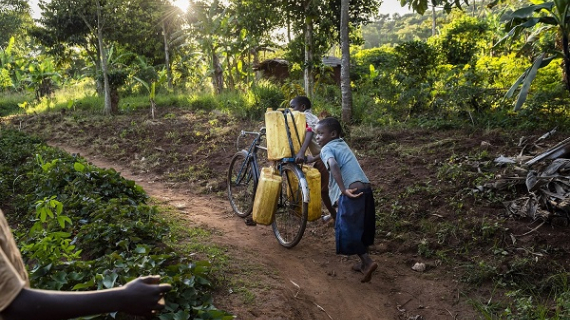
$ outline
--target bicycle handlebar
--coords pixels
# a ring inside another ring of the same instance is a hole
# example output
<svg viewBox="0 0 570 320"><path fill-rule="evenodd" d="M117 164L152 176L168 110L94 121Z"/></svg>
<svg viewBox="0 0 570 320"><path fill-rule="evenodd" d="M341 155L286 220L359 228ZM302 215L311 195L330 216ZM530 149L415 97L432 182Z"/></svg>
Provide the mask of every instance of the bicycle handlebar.
<svg viewBox="0 0 570 320"><path fill-rule="evenodd" d="M266 129L267 128L264 127L260 128L259 132L241 130L241 131L237 138L236 143L236 148L239 152L240 148L240 139L241 137L245 137L247 135L254 135L256 136L254 141L258 147L259 148L264 150L268 150L264 147L259 146L260 142L260 137L266 133Z"/></svg>
<svg viewBox="0 0 570 320"><path fill-rule="evenodd" d="M262 127L259 132L251 131L249 131L241 130L241 136L245 136L246 134L257 135L257 136L265 134L266 128L264 127Z"/></svg>

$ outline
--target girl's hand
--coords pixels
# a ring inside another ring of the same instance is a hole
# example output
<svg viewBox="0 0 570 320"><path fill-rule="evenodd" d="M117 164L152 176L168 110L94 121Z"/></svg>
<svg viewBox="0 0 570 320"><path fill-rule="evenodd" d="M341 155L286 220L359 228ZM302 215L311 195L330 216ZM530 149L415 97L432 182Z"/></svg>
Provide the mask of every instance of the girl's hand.
<svg viewBox="0 0 570 320"><path fill-rule="evenodd" d="M363 194L363 192L358 193L354 193L359 189L355 188L351 188L353 189L345 189L342 193L350 198L357 198Z"/></svg>

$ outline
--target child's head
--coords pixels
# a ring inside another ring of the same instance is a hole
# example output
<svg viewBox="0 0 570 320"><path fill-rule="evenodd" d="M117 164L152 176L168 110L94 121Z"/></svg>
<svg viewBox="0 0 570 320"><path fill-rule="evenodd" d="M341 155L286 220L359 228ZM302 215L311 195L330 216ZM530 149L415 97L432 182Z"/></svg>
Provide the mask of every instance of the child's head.
<svg viewBox="0 0 570 320"><path fill-rule="evenodd" d="M342 128L340 122L336 118L328 117L321 120L317 123L316 130L316 139L318 144L322 147L332 140L339 138L342 134Z"/></svg>
<svg viewBox="0 0 570 320"><path fill-rule="evenodd" d="M293 110L298 111L304 112L306 110L311 109L312 106L309 98L305 96L297 96L290 101L290 106Z"/></svg>

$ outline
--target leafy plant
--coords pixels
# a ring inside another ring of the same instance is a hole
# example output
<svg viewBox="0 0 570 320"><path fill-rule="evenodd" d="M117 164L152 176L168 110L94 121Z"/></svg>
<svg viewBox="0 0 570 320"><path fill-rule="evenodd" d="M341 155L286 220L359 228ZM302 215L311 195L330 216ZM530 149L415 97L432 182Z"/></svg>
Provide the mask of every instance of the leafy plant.
<svg viewBox="0 0 570 320"><path fill-rule="evenodd" d="M570 83L567 78L570 74L570 53L569 49L570 21L568 18L568 13L570 9L570 2L563 0L557 0L552 2L547 2L536 4L521 8L513 12L505 14L503 20L508 21L505 26L509 33L497 43L495 47L510 38L516 38L523 34L524 29L531 29L535 32L528 38L527 42L531 45L539 39L545 33L557 32L561 38L561 43L559 48L542 52L535 56L533 64L518 78L505 95L508 98L512 97L518 88L521 87L513 110L518 111L524 103L528 95L531 84L536 77L539 69L548 66L550 62L556 59L562 59L565 77L564 81L566 85L566 89L570 92ZM541 14L545 12L549 15Z"/></svg>
<svg viewBox="0 0 570 320"><path fill-rule="evenodd" d="M102 170L86 163L82 158L70 156L44 145L38 140L13 130L2 130L0 142L3 152L0 156L0 181L12 183L0 183L0 200L11 207L7 219L18 218L32 223L20 223L15 231L25 258L30 266L30 280L33 287L57 290L97 290L115 287L126 283L139 275L156 274L173 285L173 290L166 295L167 306L157 319L233 319L228 313L215 308L212 304L210 293L212 286L210 280L211 264L207 261L191 261L179 255L161 241L169 236L168 224L159 217L157 209L144 204L147 197L143 190L133 182L126 180L113 170ZM95 316L90 319L129 319L125 315L112 314ZM30 203L34 203L35 214L30 215Z"/></svg>

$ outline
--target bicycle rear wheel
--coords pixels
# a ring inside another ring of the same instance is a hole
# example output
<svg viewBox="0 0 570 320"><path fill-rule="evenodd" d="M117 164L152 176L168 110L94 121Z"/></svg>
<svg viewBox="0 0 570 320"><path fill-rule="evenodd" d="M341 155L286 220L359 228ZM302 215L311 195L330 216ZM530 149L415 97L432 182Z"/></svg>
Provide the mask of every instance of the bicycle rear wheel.
<svg viewBox="0 0 570 320"><path fill-rule="evenodd" d="M254 197L257 184L256 174L254 171L253 160L247 157L247 152L243 150L236 153L231 160L227 176L227 189L229 201L235 214L240 217L246 217L252 213Z"/></svg>
<svg viewBox="0 0 570 320"><path fill-rule="evenodd" d="M282 168L282 183L281 192L272 226L273 231L279 243L286 248L291 248L298 244L304 233L308 217L308 203L303 201L303 195L301 183L301 178L304 177L300 168L292 164L285 164Z"/></svg>

